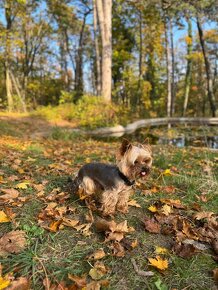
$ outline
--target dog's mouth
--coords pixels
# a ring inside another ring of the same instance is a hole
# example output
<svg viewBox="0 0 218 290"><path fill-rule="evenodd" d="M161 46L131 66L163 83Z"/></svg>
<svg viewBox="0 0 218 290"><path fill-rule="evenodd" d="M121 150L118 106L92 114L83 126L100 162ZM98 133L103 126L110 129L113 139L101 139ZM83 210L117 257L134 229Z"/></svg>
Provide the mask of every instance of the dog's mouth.
<svg viewBox="0 0 218 290"><path fill-rule="evenodd" d="M145 176L149 175L150 171L150 168L143 168L140 173L141 178L142 177L146 177Z"/></svg>

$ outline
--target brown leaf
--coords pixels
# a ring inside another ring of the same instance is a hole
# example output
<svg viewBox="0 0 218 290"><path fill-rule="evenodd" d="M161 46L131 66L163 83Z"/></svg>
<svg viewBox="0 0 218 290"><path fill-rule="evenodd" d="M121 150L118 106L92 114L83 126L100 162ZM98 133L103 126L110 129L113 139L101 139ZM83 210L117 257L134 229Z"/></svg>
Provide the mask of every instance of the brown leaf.
<svg viewBox="0 0 218 290"><path fill-rule="evenodd" d="M80 277L75 275L69 274L68 273L68 277L71 281L75 282L77 286L83 288L84 286L85 288L87 283L86 280L86 276Z"/></svg>
<svg viewBox="0 0 218 290"><path fill-rule="evenodd" d="M176 199L177 200L169 199L160 199L161 202L168 205L172 206L179 209L184 209L185 207L186 206L182 205L180 200Z"/></svg>
<svg viewBox="0 0 218 290"><path fill-rule="evenodd" d="M112 255L118 257L124 257L125 255L125 250L123 246L118 242L115 241L110 247L110 250L111 248L113 252Z"/></svg>
<svg viewBox="0 0 218 290"><path fill-rule="evenodd" d="M96 228L96 230L102 232L107 231L111 231L113 232L116 228L116 223L112 220L113 221L109 221L99 218L98 218L94 224Z"/></svg>
<svg viewBox="0 0 218 290"><path fill-rule="evenodd" d="M16 199L19 195L20 194L18 190L12 188L10 189L5 189L1 188L1 192L5 193L4 195L0 195L0 199L6 200L4 201Z"/></svg>
<svg viewBox="0 0 218 290"><path fill-rule="evenodd" d="M98 260L104 258L106 255L103 249L101 248L95 251L95 252L88 256L88 259Z"/></svg>
<svg viewBox="0 0 218 290"><path fill-rule="evenodd" d="M218 240L213 240L212 243L212 247L215 253L218 255Z"/></svg>
<svg viewBox="0 0 218 290"><path fill-rule="evenodd" d="M18 231L12 231L6 234L1 237L0 242L0 256L6 256L11 253L18 253L22 251L26 246L26 240L25 233L26 232L17 230Z"/></svg>
<svg viewBox="0 0 218 290"><path fill-rule="evenodd" d="M84 223L84 224L76 226L73 227L78 231L79 231L85 236L90 236L92 234L90 230L90 229L92 225L92 223Z"/></svg>
<svg viewBox="0 0 218 290"><path fill-rule="evenodd" d="M141 208L141 205L136 202L136 200L130 200L128 203L129 206L133 206L139 208Z"/></svg>
<svg viewBox="0 0 218 290"><path fill-rule="evenodd" d="M48 229L52 232L57 232L59 230L60 226L62 223L62 219L61 219L57 221L52 221L49 226Z"/></svg>
<svg viewBox="0 0 218 290"><path fill-rule="evenodd" d="M120 242L124 237L124 233L116 232L110 232L110 234L109 232L107 236L106 234L106 240L105 240L106 242L111 241L116 241Z"/></svg>
<svg viewBox="0 0 218 290"><path fill-rule="evenodd" d="M214 214L215 213L211 212L201 211L203 212L199 212L194 215L194 218L198 220L205 219L210 219Z"/></svg>
<svg viewBox="0 0 218 290"><path fill-rule="evenodd" d="M195 255L200 251L198 250L193 246L195 245L189 244L176 244L173 249L175 253L179 256L183 258L189 258Z"/></svg>
<svg viewBox="0 0 218 290"><path fill-rule="evenodd" d="M30 288L30 284L28 280L26 279L28 278L22 277L18 278L16 280L12 281L10 285L7 289L8 290L29 290Z"/></svg>
<svg viewBox="0 0 218 290"><path fill-rule="evenodd" d="M62 220L62 224L66 226L75 228L75 227L79 222L79 220L75 220L63 217Z"/></svg>
<svg viewBox="0 0 218 290"><path fill-rule="evenodd" d="M176 190L177 189L173 186L164 186L160 189L163 190L165 193L170 194L174 194Z"/></svg>
<svg viewBox="0 0 218 290"><path fill-rule="evenodd" d="M217 285L218 283L218 268L215 268L213 271L213 277Z"/></svg>
<svg viewBox="0 0 218 290"><path fill-rule="evenodd" d="M161 229L160 225L153 219L154 218L150 219L146 218L144 221L145 228L148 232L155 233L160 233Z"/></svg>
<svg viewBox="0 0 218 290"><path fill-rule="evenodd" d="M182 231L187 237L191 239L198 240L199 238L198 234L195 231L191 226L190 223L185 220L183 220L183 226Z"/></svg>

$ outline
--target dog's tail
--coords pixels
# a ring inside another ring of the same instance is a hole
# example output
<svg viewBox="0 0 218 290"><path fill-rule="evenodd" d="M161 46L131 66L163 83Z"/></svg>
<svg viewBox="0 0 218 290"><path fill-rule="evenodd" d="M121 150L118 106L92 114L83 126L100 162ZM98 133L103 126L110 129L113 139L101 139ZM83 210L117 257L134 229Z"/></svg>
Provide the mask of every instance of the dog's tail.
<svg viewBox="0 0 218 290"><path fill-rule="evenodd" d="M80 179L78 177L77 175L73 180L70 176L68 179L68 187L67 185L69 192L70 190L70 193L74 195L75 194L78 192L79 188L79 187L81 183Z"/></svg>

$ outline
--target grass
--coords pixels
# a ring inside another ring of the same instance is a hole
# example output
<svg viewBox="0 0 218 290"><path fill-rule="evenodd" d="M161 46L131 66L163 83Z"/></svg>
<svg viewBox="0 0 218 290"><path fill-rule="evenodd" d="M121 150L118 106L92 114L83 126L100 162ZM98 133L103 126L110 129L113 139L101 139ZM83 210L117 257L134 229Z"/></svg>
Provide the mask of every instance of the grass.
<svg viewBox="0 0 218 290"><path fill-rule="evenodd" d="M184 148L180 149L170 146L154 146L154 166L152 174L147 183L137 188L134 198L141 206L141 208L131 207L127 215L116 214L116 221L128 220L128 225L135 227L135 231L124 238L127 245L137 238L139 244L136 248L127 250L125 257L121 258L113 256L110 247L110 243L104 243L104 236L93 229L91 237L85 237L78 231L67 227L54 233L42 228L38 223L38 214L47 206L48 201L38 197L33 184L41 184L45 181L44 190L45 197L51 194L52 190L59 188L63 192L68 176L72 176L84 162L95 161L113 162L115 153L120 142L112 142L98 141L74 135L70 137L58 128L52 138L36 140L27 139L23 130L21 136L12 135L13 127L5 131L0 127L1 134L0 145L1 152L0 171L2 188L12 188L19 182L30 180L30 185L27 189L19 190L22 197L30 197L21 207L14 204L0 205L0 210L5 210L5 206L13 211L16 215L13 223L0 223L0 237L11 230L20 229L25 231L28 239L28 245L24 251L18 254L12 254L5 258L0 257L0 262L3 267L3 274L13 272L16 277L24 276L30 279L32 288L37 290L44 289L43 281L47 275L53 284L64 280L67 286L71 284L67 274L80 276L89 272L93 265L93 261L87 261L86 257L96 249L103 248L107 254L103 261L110 271L103 278L108 279L110 284L108 288L112 290L137 289L187 289L191 290L202 289L215 289L215 283L212 276L212 270L217 267L213 259L211 250L200 253L189 259L183 259L170 252L169 257L169 268L163 273L156 271L149 266L147 258L155 255L155 245L170 249L173 242L172 236L166 236L159 234L152 234L145 231L142 222L145 216L152 215L147 208L162 197L166 198L179 199L191 210L192 205L196 203L201 206L201 210L216 212L218 202L217 191L218 184L217 153L206 148ZM75 197L62 201L60 205L75 207L76 211L70 217L77 217L84 223L88 210L85 205ZM141 270L151 270L155 273L153 277L147 278L138 275L134 270L131 261L133 257ZM161 189L167 186L172 186L176 188L175 193L167 193ZM171 175L166 177L163 173L165 169L170 169ZM16 180L10 180L11 176L17 176ZM154 187L158 188L156 192L151 192ZM17 162L19 167L12 167ZM206 203L202 197L208 198Z"/></svg>

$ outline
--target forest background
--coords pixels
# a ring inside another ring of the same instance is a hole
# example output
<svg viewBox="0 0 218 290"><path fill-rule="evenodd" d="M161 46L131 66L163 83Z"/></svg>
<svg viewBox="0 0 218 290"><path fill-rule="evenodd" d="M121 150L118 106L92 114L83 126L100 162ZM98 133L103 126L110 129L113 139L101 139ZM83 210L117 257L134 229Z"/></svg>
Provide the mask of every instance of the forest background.
<svg viewBox="0 0 218 290"><path fill-rule="evenodd" d="M124 124L130 119L171 116L217 116L217 96L218 92L217 73L218 36L217 25L217 3L213 0L188 0L182 1L168 0L142 1L128 0L107 1L91 0L0 0L0 102L1 110L27 112L34 111L48 118L61 118L69 121L78 120L81 126L98 126L120 123Z"/></svg>

